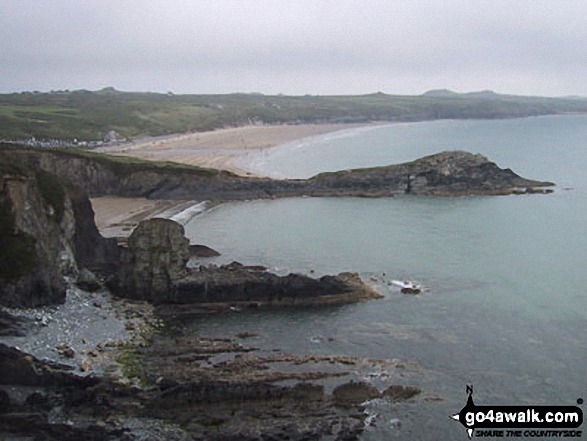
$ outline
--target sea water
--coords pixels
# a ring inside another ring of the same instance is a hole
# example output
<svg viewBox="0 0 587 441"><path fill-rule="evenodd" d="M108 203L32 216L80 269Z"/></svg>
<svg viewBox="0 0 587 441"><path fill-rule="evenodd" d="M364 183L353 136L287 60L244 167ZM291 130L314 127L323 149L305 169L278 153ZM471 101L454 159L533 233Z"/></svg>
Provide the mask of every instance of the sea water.
<svg viewBox="0 0 587 441"><path fill-rule="evenodd" d="M233 336L242 331L257 332L262 337L254 344L293 353L345 354L360 357L410 360L419 364L420 372L408 382L424 389L422 396L401 405L375 404L372 410L380 415L376 427L366 430L363 439L466 439L463 427L448 417L465 406L467 385L473 385L477 405L513 405L530 404L575 405L578 398L587 398L587 115L568 115L492 121L442 121L389 125L346 131L295 143L249 160L261 171L292 177L306 177L323 171L398 163L448 149L460 149L481 154L527 178L556 182L556 191L550 195L438 198L427 197L361 198L302 198L240 202L221 205L193 219L185 228L192 241L205 244L223 253L220 262L236 260L248 264L262 264L278 270L320 274L357 271L385 295L383 299L339 307L281 310L261 310L206 317L193 322L193 330L201 334ZM430 290L417 296L402 294L388 285L389 280L407 278L420 282Z"/></svg>

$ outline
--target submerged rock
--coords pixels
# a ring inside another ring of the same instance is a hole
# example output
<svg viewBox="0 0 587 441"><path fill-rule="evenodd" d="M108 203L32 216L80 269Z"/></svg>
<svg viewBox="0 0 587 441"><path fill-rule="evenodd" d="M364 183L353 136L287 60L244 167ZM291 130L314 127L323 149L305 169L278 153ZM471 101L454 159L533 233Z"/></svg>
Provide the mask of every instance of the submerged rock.
<svg viewBox="0 0 587 441"><path fill-rule="evenodd" d="M395 401L401 401L409 399L416 395L421 394L421 389L412 386L396 385L392 385L382 392L382 396L390 398Z"/></svg>
<svg viewBox="0 0 587 441"><path fill-rule="evenodd" d="M219 252L207 246L195 244L196 245L189 245L189 251L191 257L198 257L202 258L215 257L222 255Z"/></svg>

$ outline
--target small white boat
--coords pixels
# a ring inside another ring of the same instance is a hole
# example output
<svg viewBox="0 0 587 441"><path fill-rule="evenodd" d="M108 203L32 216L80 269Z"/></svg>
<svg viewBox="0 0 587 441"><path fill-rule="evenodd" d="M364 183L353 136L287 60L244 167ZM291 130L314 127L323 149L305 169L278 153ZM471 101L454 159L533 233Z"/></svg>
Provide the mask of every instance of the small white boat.
<svg viewBox="0 0 587 441"><path fill-rule="evenodd" d="M422 290L422 286L418 284L414 283L410 281L406 281L392 280L391 283L396 286L400 287L401 292L404 293L415 294L419 294Z"/></svg>

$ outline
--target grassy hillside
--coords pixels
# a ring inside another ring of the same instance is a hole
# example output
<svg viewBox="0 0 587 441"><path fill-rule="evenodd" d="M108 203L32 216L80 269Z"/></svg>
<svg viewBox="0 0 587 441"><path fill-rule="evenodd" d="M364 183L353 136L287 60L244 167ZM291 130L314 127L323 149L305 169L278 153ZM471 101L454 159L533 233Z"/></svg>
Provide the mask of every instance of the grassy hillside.
<svg viewBox="0 0 587 441"><path fill-rule="evenodd" d="M317 122L407 121L438 119L505 118L572 112L587 112L587 100L508 96L487 92L464 94L431 92L420 96L407 96L376 94L357 96L269 96L258 94L199 95L184 95L120 92L107 88L97 92L83 91L42 93L30 92L0 95L0 139L26 139L32 137L39 139L56 139L101 140L109 130L114 130L125 137L153 136L190 131L204 131L222 127L262 122L267 124Z"/></svg>

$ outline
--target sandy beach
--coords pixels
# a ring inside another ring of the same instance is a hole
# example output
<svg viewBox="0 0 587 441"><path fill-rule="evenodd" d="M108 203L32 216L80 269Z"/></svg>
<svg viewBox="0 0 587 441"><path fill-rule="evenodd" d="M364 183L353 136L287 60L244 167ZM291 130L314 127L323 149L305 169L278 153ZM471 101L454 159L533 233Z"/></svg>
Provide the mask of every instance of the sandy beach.
<svg viewBox="0 0 587 441"><path fill-rule="evenodd" d="M211 168L227 170L243 176L253 176L252 172L239 167L235 164L237 160L249 154L309 137L365 126L367 124L304 124L302 125L250 126L223 129L207 132L180 134L145 139L122 145L105 147L95 150L108 154L128 156L157 161L171 161ZM101 197L92 199L92 203L96 216L97 226L105 237L127 237L140 221L154 217L162 217L171 218L201 201L150 200L142 198Z"/></svg>
<svg viewBox="0 0 587 441"><path fill-rule="evenodd" d="M243 169L236 164L237 160L253 152L259 152L272 147L309 137L347 129L365 126L365 124L302 124L298 125L248 126L222 129L214 131L172 135L135 141L129 144L99 148L95 151L117 155L130 156L148 160L161 161L170 161L217 169L227 170L243 176L252 176L251 171Z"/></svg>
<svg viewBox="0 0 587 441"><path fill-rule="evenodd" d="M198 204L200 201L170 200L151 200L144 198L137 198L115 197L107 196L105 197L92 198L91 201L95 214L95 221L98 228L104 237L118 237L123 238L129 236L134 228L143 220L155 217L172 218ZM181 223L181 219L176 219Z"/></svg>

